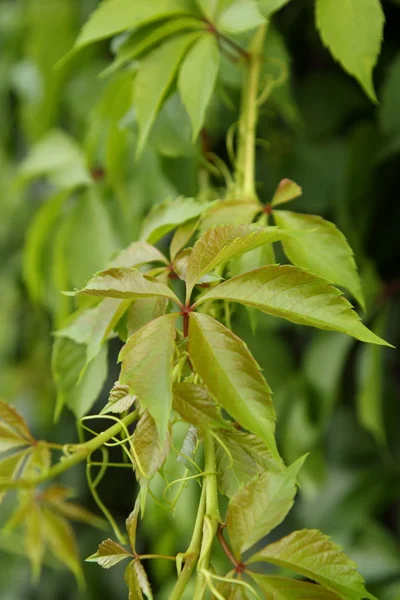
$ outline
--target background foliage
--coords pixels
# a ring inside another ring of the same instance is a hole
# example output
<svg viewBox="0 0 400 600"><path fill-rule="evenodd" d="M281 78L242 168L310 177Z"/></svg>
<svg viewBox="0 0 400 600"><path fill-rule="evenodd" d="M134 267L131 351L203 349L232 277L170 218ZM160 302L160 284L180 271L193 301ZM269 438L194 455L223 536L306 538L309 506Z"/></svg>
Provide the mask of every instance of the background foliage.
<svg viewBox="0 0 400 600"><path fill-rule="evenodd" d="M80 29L97 2L89 0L2 0L0 7L0 260L0 395L15 404L26 417L36 437L63 442L76 438L74 419L66 412L56 425L52 424L56 393L51 370L52 333L72 311L72 301L58 292L83 286L92 273L103 267L114 253L137 238L148 209L169 197L202 195L213 200L225 182L217 167L211 172L211 187L207 184L207 159L212 152L229 161L224 142L228 128L236 121L239 97L237 69L225 62L199 144L192 145L189 122L176 95L169 97L138 159L129 71L101 77L119 48L105 41L87 48L59 70L53 66L70 49ZM294 202L292 209L322 215L338 224L355 250L367 302L366 322L379 334L398 346L400 327L398 306L400 246L398 240L398 171L400 164L400 47L398 34L400 8L397 2L383 2L386 19L383 49L374 77L379 104L373 104L354 81L344 74L320 41L314 20L314 1L299 0L289 3L275 16L267 37L267 55L287 63L289 80L272 94L262 113L257 170L260 200L268 202L281 178L290 177L302 186L305 194ZM244 338L268 376L278 413L278 437L283 456L290 463L307 451L313 451L302 471L300 499L285 528L320 528L335 538L358 564L371 590L381 600L400 599L399 498L400 489L398 400L400 387L398 354L384 348L357 344L342 335L301 329L260 317L255 335L248 326L248 314L244 309L234 314L234 330ZM1 534L0 598L126 598L126 588L119 567L105 573L85 563L86 592L77 591L72 575L49 563L39 587L33 586L19 536ZM176 553L175 540L186 541L193 513L190 501L176 522L154 506L140 545L161 553ZM122 523L132 508L133 475L117 471L108 473L101 487L102 498ZM104 406L108 390L117 378L115 362L119 346L115 341L108 355L98 354L93 379L105 390L98 407ZM104 535L84 524L77 527L82 558L91 554ZM79 502L96 512L79 467L64 479L78 490ZM164 582L155 597L166 597L173 566L163 564L151 573L153 582ZM372 87L362 83L371 97ZM107 360L110 372L104 382Z"/></svg>

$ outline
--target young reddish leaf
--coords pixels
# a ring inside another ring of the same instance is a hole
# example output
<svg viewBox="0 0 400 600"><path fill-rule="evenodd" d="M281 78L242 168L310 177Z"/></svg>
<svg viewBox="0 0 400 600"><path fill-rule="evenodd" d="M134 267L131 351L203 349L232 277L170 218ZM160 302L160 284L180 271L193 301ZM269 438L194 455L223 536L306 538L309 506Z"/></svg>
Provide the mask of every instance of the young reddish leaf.
<svg viewBox="0 0 400 600"><path fill-rule="evenodd" d="M114 566L126 558L131 558L133 555L117 543L110 539L107 539L100 544L96 553L87 558L85 562L96 562L105 569L108 569Z"/></svg>
<svg viewBox="0 0 400 600"><path fill-rule="evenodd" d="M129 387L126 385L122 385L118 382L116 382L113 387L110 393L108 402L106 406L102 409L101 414L105 414L114 413L119 414L129 410L135 401L137 397L129 393Z"/></svg>
<svg viewBox="0 0 400 600"><path fill-rule="evenodd" d="M191 383L183 382L179 383L175 383L173 387L173 408L185 421L197 427L206 428L210 427L215 428L228 427L231 425L223 419L218 408L206 390L202 387Z"/></svg>
<svg viewBox="0 0 400 600"><path fill-rule="evenodd" d="M229 502L226 520L228 533L235 556L239 559L243 553L259 541L283 521L293 505L296 489L296 481L297 475L306 457L302 457L282 472L278 473L266 471L256 477L246 485L238 490Z"/></svg>
<svg viewBox="0 0 400 600"><path fill-rule="evenodd" d="M300 214L288 211L274 211L275 222L281 229L289 231L294 230L307 232L307 235L283 239L282 244L286 255L294 265L308 269L312 272L332 282L349 290L363 308L365 309L365 303L358 273L353 253L345 237L335 225L317 216Z"/></svg>
<svg viewBox="0 0 400 600"><path fill-rule="evenodd" d="M282 233L277 227L267 227L260 229L255 229L249 226L244 225L236 227L231 225L227 225L214 228L205 233L195 244L188 265L186 276L186 282L189 294L198 280L204 275L211 272L217 267L257 247L282 239Z"/></svg>
<svg viewBox="0 0 400 600"><path fill-rule="evenodd" d="M256 308L268 314L286 319L297 324L313 326L322 329L341 332L365 342L391 346L365 327L351 305L343 296L339 290L331 285L327 281L300 268L287 265L271 265L234 278L219 285L200 298L196 305L214 299L223 299Z"/></svg>
<svg viewBox="0 0 400 600"><path fill-rule="evenodd" d="M168 40L147 55L141 63L134 84L134 101L139 129L138 154L142 152L153 124L171 85L174 80L181 62L189 49L199 37L200 33L194 32L174 37Z"/></svg>
<svg viewBox="0 0 400 600"><path fill-rule="evenodd" d="M154 419L151 416L147 410L139 421L133 435L132 442L137 457L136 466L136 474L138 479L143 483L147 479L151 479L156 472L162 467L170 450L171 440L168 431L165 437L164 443L161 442Z"/></svg>
<svg viewBox="0 0 400 600"><path fill-rule="evenodd" d="M180 305L179 299L176 296L165 284L134 269L122 268L110 268L95 275L82 290L67 294L74 295L84 295L114 298L134 298L160 296L170 299Z"/></svg>
<svg viewBox="0 0 400 600"><path fill-rule="evenodd" d="M345 555L341 549L326 536L315 530L302 530L294 532L278 541L267 546L249 559L248 564L256 562L267 562L293 571L316 582L335 593L344 600L360 600L364 598L376 600L374 596L370 594L365 590L363 577L357 572L355 563Z"/></svg>
<svg viewBox="0 0 400 600"><path fill-rule="evenodd" d="M257 435L264 440L274 457L279 461L279 456L276 446L274 433L275 429L275 413L271 397L271 391L261 372L259 367L244 342L224 326L209 316L192 313L190 317L189 336L189 354L193 365L196 371L213 397L244 427Z"/></svg>
<svg viewBox="0 0 400 600"><path fill-rule="evenodd" d="M142 241L136 241L131 244L125 249L120 252L110 263L109 267L123 267L128 268L137 267L144 264L156 262L161 262L168 265L168 261L160 251L152 245Z"/></svg>
<svg viewBox="0 0 400 600"><path fill-rule="evenodd" d="M282 471L282 465L275 460L263 441L254 435L237 431L232 432L228 431L219 431L216 447L216 454L219 492L230 498L237 492L239 488L246 484L258 474L262 474L265 470L278 472Z"/></svg>
<svg viewBox="0 0 400 600"><path fill-rule="evenodd" d="M269 600L341 600L341 597L319 585L280 577L263 575L251 573L252 578L266 595Z"/></svg>
<svg viewBox="0 0 400 600"><path fill-rule="evenodd" d="M302 188L296 183L288 179L283 179L279 184L275 192L271 202L271 206L275 207L293 200L302 195Z"/></svg>
<svg viewBox="0 0 400 600"><path fill-rule="evenodd" d="M199 132L203 125L207 109L212 97L218 74L220 59L220 52L216 38L212 33L209 32L199 38L186 55L179 72L178 87L184 105L191 119L193 135L193 140L197 139Z"/></svg>
<svg viewBox="0 0 400 600"><path fill-rule="evenodd" d="M161 439L164 440L167 432L172 403L172 367L174 351L175 329L177 314L167 314L149 323L129 338L126 344L120 352L119 359L122 363L120 383L128 386L131 396L137 396L142 408L147 408L154 419Z"/></svg>
<svg viewBox="0 0 400 600"><path fill-rule="evenodd" d="M178 199L154 206L142 223L141 239L153 244L177 227L197 218L215 203L200 203L191 198L178 198Z"/></svg>

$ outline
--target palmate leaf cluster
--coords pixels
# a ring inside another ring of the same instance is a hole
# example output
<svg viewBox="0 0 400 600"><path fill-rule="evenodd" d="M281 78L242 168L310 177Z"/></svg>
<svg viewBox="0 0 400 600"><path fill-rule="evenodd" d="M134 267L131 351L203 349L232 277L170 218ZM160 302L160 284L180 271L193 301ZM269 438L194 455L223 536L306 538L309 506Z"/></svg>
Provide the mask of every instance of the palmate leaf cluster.
<svg viewBox="0 0 400 600"><path fill-rule="evenodd" d="M215 453L216 484L223 514L205 513L203 540L212 529L225 543L234 570L227 574L200 560L197 574L216 598L267 597L279 600L305 598L325 600L371 598L353 562L308 519L309 529L300 529L277 540L277 531L293 506L303 454L316 445L332 414L333 392L350 350L359 357L358 412L360 421L382 447L387 443L381 407L383 350L387 333L385 313L367 314L368 329L348 300L364 310L369 308L350 244L333 222L301 211L302 187L280 172L277 188L250 197L241 188L240 140L235 113L238 93L244 84L254 32L267 29L257 97L295 132L300 127L287 48L276 26L276 13L295 4L287 0L102 0L89 17L68 56L73 36L71 30L51 57L56 69L42 79L58 89L98 44L110 43L114 62L103 61L81 76L94 95L87 108L81 103L82 81L70 86L72 125L69 133L43 125L31 105L24 116L32 148L16 177L16 189L23 193L32 186L43 186L47 196L29 224L23 255L23 279L34 305L49 310L55 330L51 363L58 396L53 414L57 422L67 407L85 429L97 402L101 418L120 425L127 414L137 421L134 431L123 427L103 445L101 460L86 456L89 488L114 529L114 540L105 540L88 560L109 568L128 558L125 578L131 598L152 598L151 577L135 535L139 517L144 531L154 502L180 521L179 499L186 494L195 505L198 490L208 489L210 473L203 460L203 447L210 436ZM20 417L4 404L0 428L2 445L0 492L5 492L10 481L17 487L18 506L5 531L21 526L35 577L48 557L46 547L82 580L76 545L68 518L102 526L102 522L67 500L68 490L58 485L33 490L52 476L51 444L35 440ZM255 333L266 322L273 338L278 323L321 329L304 361L307 375L326 401L318 414L320 430L306 412L303 396L304 377L289 383L290 407L284 425L286 438L276 443L277 407L272 390L273 368L262 368L235 326L246 314ZM343 19L337 19L338 3L316 0L313 17L321 41L345 70L356 78L371 100L376 100L372 77L382 39L383 13L378 0L348 2L339 7ZM127 528L130 548L96 490L109 462L108 445L121 447L126 461L114 466L133 468L140 489ZM383 155L396 148L396 63L392 64L379 123L386 136ZM226 139L233 173L210 150L209 130ZM80 444L57 448L65 453L55 469L79 453ZM177 555L178 580L192 555ZM119 347L119 372L107 355ZM280 569L277 575L264 570L264 562ZM306 436L293 442L299 424ZM100 467L100 475L92 479L93 464ZM107 372L118 373L113 388ZM165 516L158 531L168 529ZM217 187L222 175L227 187ZM294 200L293 211L284 206ZM318 113L314 126L318 137Z"/></svg>

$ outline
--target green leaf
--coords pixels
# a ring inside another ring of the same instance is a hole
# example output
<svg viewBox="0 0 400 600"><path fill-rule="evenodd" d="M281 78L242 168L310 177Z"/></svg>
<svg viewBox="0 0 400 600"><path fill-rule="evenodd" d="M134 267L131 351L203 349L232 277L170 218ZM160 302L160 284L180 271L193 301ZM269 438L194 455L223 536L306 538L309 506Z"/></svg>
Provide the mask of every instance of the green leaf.
<svg viewBox="0 0 400 600"><path fill-rule="evenodd" d="M153 244L158 241L172 230L185 223L200 216L205 211L214 203L207 203L199 204L196 200L189 198L178 198L177 200L171 201L157 205L152 209L144 220L141 233L141 239Z"/></svg>
<svg viewBox="0 0 400 600"><path fill-rule="evenodd" d="M138 267L144 264L156 262L161 262L165 264L169 264L167 260L159 250L150 244L138 241L133 243L122 251L110 262L109 267L122 267L127 268Z"/></svg>
<svg viewBox="0 0 400 600"><path fill-rule="evenodd" d="M44 491L41 495L41 502L46 504L52 511L71 520L85 523L103 530L106 526L106 522L80 505L66 501L73 493L70 488L59 484L52 484L44 490Z"/></svg>
<svg viewBox="0 0 400 600"><path fill-rule="evenodd" d="M288 179L283 179L279 184L275 192L271 202L271 206L277 206L286 203L299 197L302 195L302 188L296 183Z"/></svg>
<svg viewBox="0 0 400 600"><path fill-rule="evenodd" d="M113 387L110 393L107 405L102 409L101 414L106 414L113 413L120 414L130 409L136 399L136 396L129 393L129 387L126 385L122 385L118 382L116 382Z"/></svg>
<svg viewBox="0 0 400 600"><path fill-rule="evenodd" d="M243 202L231 200L223 200L212 205L202 217L201 224L201 231L204 233L214 226L225 225L246 225L251 223L257 214L262 211L263 208L261 204L257 202Z"/></svg>
<svg viewBox="0 0 400 600"><path fill-rule="evenodd" d="M190 13L190 5L184 0L153 0L150 2L132 2L132 0L103 0L97 9L92 14L90 18L85 24L75 44L75 49L81 48L89 44L125 31L136 28L155 21L181 14Z"/></svg>
<svg viewBox="0 0 400 600"><path fill-rule="evenodd" d="M88 413L100 394L107 376L107 348L103 346L97 356L84 368L86 364L86 346L82 344L77 344L72 340L60 337L56 339L53 346L52 365L53 376L57 386L57 395L56 418L58 418L64 405L68 405L78 419Z"/></svg>
<svg viewBox="0 0 400 600"><path fill-rule="evenodd" d="M240 559L241 555L269 533L282 522L292 507L296 493L296 481L297 475L304 462L306 457L302 457L281 473L265 472L256 476L253 480L238 490L229 502L226 520L228 533L235 556Z"/></svg>
<svg viewBox="0 0 400 600"><path fill-rule="evenodd" d="M254 435L243 432L235 431L236 432L220 431L218 434L216 450L218 480L219 492L230 498L237 492L239 488L246 484L258 474L262 474L265 471L282 471L282 465L276 461L271 453L263 441Z"/></svg>
<svg viewBox="0 0 400 600"><path fill-rule="evenodd" d="M357 572L355 563L347 557L339 547L331 541L329 537L322 534L316 530L302 530L296 531L258 552L249 560L248 564L263 561L291 570L320 584L338 595L344 600L360 600L364 598L377 600L365 590L363 577Z"/></svg>
<svg viewBox="0 0 400 600"><path fill-rule="evenodd" d="M161 442L155 422L147 410L139 421L135 430L132 440L136 455L135 459L138 480L143 481L151 479L156 472L162 467L167 457L170 447L171 442L169 433L166 434L164 442Z"/></svg>
<svg viewBox="0 0 400 600"><path fill-rule="evenodd" d="M208 33L199 38L186 55L179 72L178 87L183 102L191 119L193 134L193 139L196 139L204 123L206 112L214 90L218 74L219 68L220 55L218 45L215 37L212 33Z"/></svg>
<svg viewBox="0 0 400 600"><path fill-rule="evenodd" d="M129 540L133 553L136 549L136 537L137 527L140 510L140 500L139 495L135 502L134 508L128 517L126 521L126 527L129 538Z"/></svg>
<svg viewBox="0 0 400 600"><path fill-rule="evenodd" d="M61 131L52 131L32 148L31 152L22 164L20 168L20 177L23 182L45 175L50 177L51 181L58 187L64 188L69 190L82 185L88 186L92 184L92 179L86 167L83 154L73 139L65 133Z"/></svg>
<svg viewBox="0 0 400 600"><path fill-rule="evenodd" d="M134 100L139 128L138 153L142 152L151 128L170 87L175 77L181 62L189 48L199 37L200 33L189 33L167 41L148 55L142 62L134 84Z"/></svg>
<svg viewBox="0 0 400 600"><path fill-rule="evenodd" d="M332 282L349 290L363 308L366 309L361 284L352 250L342 232L332 223L317 216L298 214L291 211L274 211L275 222L283 230L289 230L306 231L307 235L283 239L282 243L285 253L293 264L308 269L312 272Z"/></svg>
<svg viewBox="0 0 400 600"><path fill-rule="evenodd" d="M310 583L280 577L263 575L251 573L251 577L255 581L262 591L266 592L267 596L269 600L341 600L341 597L318 585Z"/></svg>
<svg viewBox="0 0 400 600"><path fill-rule="evenodd" d="M153 597L150 585L145 571L139 560L135 558L128 566L125 572L125 580L129 589L129 600L143 600L143 592L149 600L153 600Z"/></svg>
<svg viewBox="0 0 400 600"><path fill-rule="evenodd" d="M78 581L82 581L83 577L78 550L72 528L66 520L56 515L50 510L43 508L42 510L43 526L48 543L54 555L73 572Z"/></svg>
<svg viewBox="0 0 400 600"><path fill-rule="evenodd" d="M25 547L26 553L31 565L33 580L38 581L40 577L46 546L45 542L44 525L41 511L35 503L31 502L28 511L24 520L25 530Z"/></svg>
<svg viewBox="0 0 400 600"><path fill-rule="evenodd" d="M189 353L193 366L209 391L219 404L244 427L257 435L264 440L274 457L279 461L279 456L276 446L274 434L275 428L275 413L271 397L271 391L262 374L258 365L252 356L244 342L216 320L206 315L191 313L189 329Z"/></svg>
<svg viewBox="0 0 400 600"><path fill-rule="evenodd" d="M194 246L193 251L189 260L186 276L186 282L189 294L192 290L196 282L204 275L211 272L219 266L253 249L268 243L280 240L284 234L277 227L268 227L257 229L244 225L236 227L231 225L227 225L214 228L203 234Z"/></svg>
<svg viewBox="0 0 400 600"><path fill-rule="evenodd" d="M87 558L85 562L96 562L105 569L108 569L114 566L123 560L127 558L131 558L133 555L124 548L112 540L111 539L107 539L100 544L96 553Z"/></svg>
<svg viewBox="0 0 400 600"><path fill-rule="evenodd" d="M0 452L6 451L12 448L34 444L35 441L31 434L25 421L15 408L0 399Z"/></svg>
<svg viewBox="0 0 400 600"><path fill-rule="evenodd" d="M127 329L128 337L134 334L145 325L157 318L165 314L167 303L167 299L164 297L154 296L156 297L143 298L139 298L133 302L128 310L127 317Z"/></svg>
<svg viewBox="0 0 400 600"><path fill-rule="evenodd" d="M130 337L120 353L119 359L122 363L120 383L129 387L129 391L132 396L137 396L142 407L147 408L155 421L162 441L165 439L172 405L172 373L175 333L177 313L162 316L151 322Z"/></svg>
<svg viewBox="0 0 400 600"><path fill-rule="evenodd" d="M214 299L223 299L256 308L268 314L286 319L297 324L312 326L322 329L341 332L365 342L391 346L363 325L359 317L350 304L343 296L340 291L331 285L325 280L297 267L271 265L234 278L219 285L200 298L195 305Z"/></svg>
<svg viewBox="0 0 400 600"><path fill-rule="evenodd" d="M266 17L268 17L288 4L290 0L259 0L259 4L261 13Z"/></svg>
<svg viewBox="0 0 400 600"><path fill-rule="evenodd" d="M96 274L87 284L82 290L67 294L74 295L83 295L96 296L114 298L134 298L160 296L170 299L179 304L179 300L172 290L159 280L146 275L135 269L131 268L110 268Z"/></svg>
<svg viewBox="0 0 400 600"><path fill-rule="evenodd" d="M44 203L36 213L32 222L28 230L24 251L23 270L24 280L27 286L29 293L33 300L38 301L43 299L46 283L45 278L46 272L44 267L48 262L48 256L46 249L49 235L53 230L60 216L62 206L67 200L69 195L69 191L63 190L44 202Z"/></svg>
<svg viewBox="0 0 400 600"><path fill-rule="evenodd" d="M210 428L217 428L229 426L229 423L225 422L222 417L218 408L208 393L204 388L194 384L186 382L174 383L173 390L173 409L180 415L184 421L193 425L205 429Z"/></svg>
<svg viewBox="0 0 400 600"><path fill-rule="evenodd" d="M144 568L138 559L134 561L133 566L136 572L139 585L144 594L149 600L153 600L153 596L150 584L146 573Z"/></svg>
<svg viewBox="0 0 400 600"><path fill-rule="evenodd" d="M357 415L361 425L374 436L378 444L385 444L386 440L386 435L384 421L383 406L384 396L383 394L384 360L383 348L379 346L365 346L360 349L358 359L358 392L356 396ZM387 315L384 311L376 320L374 324L377 332L383 335L386 329L387 321Z"/></svg>
<svg viewBox="0 0 400 600"><path fill-rule="evenodd" d="M372 77L372 72L378 58L383 37L384 14L379 0L316 0L316 22L323 42L329 49L334 58L339 61L345 70L356 78L372 101L377 102Z"/></svg>
<svg viewBox="0 0 400 600"><path fill-rule="evenodd" d="M194 234L198 227L199 222L197 218L196 218L189 221L178 228L175 232L170 245L170 253L171 261L173 261L179 253L186 245L190 240Z"/></svg>
<svg viewBox="0 0 400 600"><path fill-rule="evenodd" d="M239 33L253 29L265 23L265 19L260 11L258 1L256 0L234 0L218 18L217 25L219 30L229 33Z"/></svg>
<svg viewBox="0 0 400 600"><path fill-rule="evenodd" d="M400 101L400 55L397 56L390 65L387 76L384 82L382 92L382 101L379 107L379 118L381 127L384 133L389 136L392 136L400 133L400 116L398 108Z"/></svg>
<svg viewBox="0 0 400 600"><path fill-rule="evenodd" d="M177 457L177 461L185 465L185 466L192 474L197 475L198 471L193 463L195 457L196 451L198 447L199 435L198 429L194 426L190 425L185 436L181 445L180 452Z"/></svg>

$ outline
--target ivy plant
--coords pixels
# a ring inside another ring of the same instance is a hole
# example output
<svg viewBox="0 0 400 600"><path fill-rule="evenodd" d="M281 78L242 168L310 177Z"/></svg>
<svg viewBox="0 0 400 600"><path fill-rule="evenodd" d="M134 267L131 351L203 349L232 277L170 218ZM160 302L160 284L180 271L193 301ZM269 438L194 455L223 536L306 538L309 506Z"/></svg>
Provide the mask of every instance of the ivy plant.
<svg viewBox="0 0 400 600"><path fill-rule="evenodd" d="M83 520L101 528L105 522L68 500L69 490L56 483L40 487L81 462L87 463L87 480L94 498L113 530L114 539L106 539L87 560L108 569L126 559L125 577L131 599L154 598L145 565L148 560L175 560L178 574L169 598L244 598L339 600L373 599L351 559L328 537L316 529L294 531L280 539L264 540L283 522L294 504L299 472L307 457L301 456L289 466L283 463L276 440L276 414L267 372L263 373L243 340L232 331L232 316L240 305L246 307L253 327L257 327L257 312L305 326L345 334L374 347L390 345L364 325L345 293L365 309L365 300L352 251L344 235L333 224L319 217L285 210L281 207L303 194L300 186L287 178L281 181L269 203L262 204L257 195L256 168L257 125L260 107L286 80L285 64L264 56L270 20L289 0L104 0L90 17L70 53L58 65L59 70L88 45L111 37L115 57L104 73L122 83L114 88L120 102L117 119L134 123L137 157L141 156L171 109L190 121L192 145L200 149L199 168L206 181L197 198L176 198L155 206L143 223L139 239L120 251L105 247L105 265L84 285L63 295L74 299L76 309L55 333L52 363L58 391L55 418L67 406L77 418L81 434L80 442L62 445L35 440L23 418L5 402L0 402L0 488L2 495L16 489L19 504L4 528L24 526L27 555L38 578L47 547L82 580L70 519ZM378 56L384 21L379 0L337 2L316 0L316 26L331 53L375 101L372 71ZM32 292L40 297L40 285L31 272L40 233L50 224L70 193L85 190L89 205L98 173L90 173L75 143L57 131L39 145L21 167L21 181L46 174L59 190L35 223L24 269ZM188 484L198 487L198 505L190 545L177 555L139 554L136 545L136 531L143 519L150 498L173 512ZM227 135L227 148L233 169L205 149L207 111L216 94L224 95L226 77L237 77L241 87L241 112ZM135 472L139 490L123 533L96 490L107 467L127 467ZM107 379L107 342L116 337L121 340L119 376L100 415L89 414ZM216 540L233 566L227 574L213 568ZM227 186L216 195L204 166L225 175ZM99 434L87 425L94 419L112 422ZM121 447L121 463L109 462L108 447ZM176 478L168 481L166 465L174 461ZM281 569L274 576L262 570L264 562ZM164 491L159 496L154 481L164 481ZM183 140L171 134L170 147ZM60 460L52 462L52 453L62 453ZM55 142L58 150L55 156L50 149Z"/></svg>

